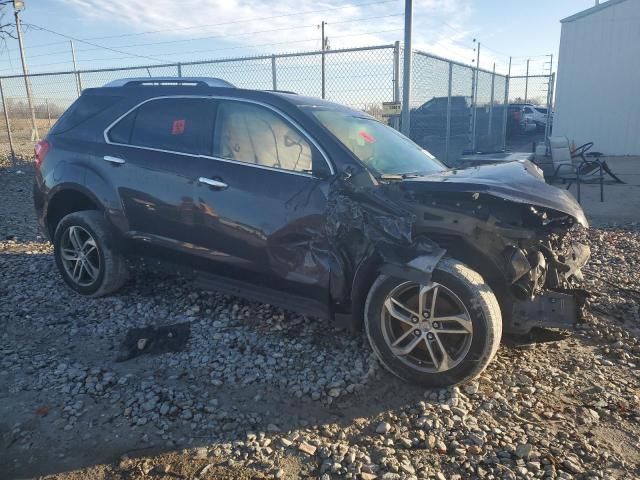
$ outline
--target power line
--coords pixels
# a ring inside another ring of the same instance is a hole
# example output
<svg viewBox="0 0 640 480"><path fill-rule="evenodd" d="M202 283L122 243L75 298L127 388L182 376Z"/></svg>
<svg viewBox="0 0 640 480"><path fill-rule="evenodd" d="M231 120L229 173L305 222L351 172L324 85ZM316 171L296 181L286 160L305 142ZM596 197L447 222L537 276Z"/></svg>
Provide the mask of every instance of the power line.
<svg viewBox="0 0 640 480"><path fill-rule="evenodd" d="M155 61L162 62L162 60L152 57L144 55L140 55L126 52L109 47L104 46L84 40L79 39L65 34L60 33L50 29L45 28L35 24L29 23L27 25L31 26L30 27L45 31L65 38L71 40L72 40L108 50L118 53L151 60Z"/></svg>
<svg viewBox="0 0 640 480"><path fill-rule="evenodd" d="M294 30L308 28L317 28L316 24L305 25L292 27L285 27L273 29L248 32L236 34L222 34L197 37L186 39L143 43L127 45L117 45L113 48L134 48L144 46L151 46L167 44L181 43L194 41L207 40L218 38L223 38L240 37L266 33L270 33L290 30ZM330 23L333 25L360 22L375 19L403 16L405 14L391 14L362 18ZM42 54L30 55L30 59L68 53L68 49L63 51L50 52ZM88 48L75 50L78 53L100 50L105 47L100 47L96 48Z"/></svg>
<svg viewBox="0 0 640 480"><path fill-rule="evenodd" d="M153 30L133 33L94 37L89 37L85 39L74 39L87 44L89 40L101 40L117 38L121 38L151 34L179 31L229 25L234 24L268 20L279 18L283 18L291 16L297 16L309 14L340 10L349 8L392 3L397 3L399 0L378 0L376 1L356 4L352 4L334 7L291 13L275 15L267 17L255 17L236 20L228 22L223 22L212 24L204 24L185 27L174 28ZM29 46L29 49L41 48L50 46L56 44L66 43L64 42L50 42L48 43ZM16 49L12 49L7 52L16 51Z"/></svg>
<svg viewBox="0 0 640 480"><path fill-rule="evenodd" d="M250 49L259 47L289 44L296 44L312 42L316 42L318 38L311 38L307 39L279 42L248 45L244 46L242 45L231 47L190 51L186 52L183 51L175 52L155 53L159 56L188 55L198 53L204 53L240 49ZM372 31L341 35L335 35L331 38L342 38L377 34L401 31L403 28L397 28L393 29ZM89 62L115 60L131 58L130 55L126 57L117 57L97 58L82 60L86 63ZM32 65L32 67L40 67L67 64L71 62L69 61ZM130 68L137 67L137 65L130 66L122 68ZM163 63L167 63L167 60L158 60ZM5 71L10 69L2 69L1 71ZM120 53L127 53L125 52L117 52Z"/></svg>

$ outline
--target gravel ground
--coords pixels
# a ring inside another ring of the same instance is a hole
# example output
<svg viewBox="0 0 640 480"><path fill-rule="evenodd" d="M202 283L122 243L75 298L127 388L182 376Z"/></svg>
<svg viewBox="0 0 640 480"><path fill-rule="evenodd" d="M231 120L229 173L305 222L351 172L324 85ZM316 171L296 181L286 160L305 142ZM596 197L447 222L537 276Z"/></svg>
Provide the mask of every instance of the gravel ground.
<svg viewBox="0 0 640 480"><path fill-rule="evenodd" d="M450 479L473 478L638 478L640 474L639 376L640 280L640 229L634 225L594 228L584 235L594 254L586 273L587 287L593 294L585 324L573 334L543 330L526 339L505 339L495 361L478 380L455 389L426 390L401 383L381 369L361 335L348 335L317 319L299 316L273 307L196 289L187 279L150 272L138 273L118 295L94 300L81 298L65 288L54 267L51 245L38 235L31 199L32 170L26 161L18 164L23 173L8 172L0 162L0 454L0 478L167 478L271 478ZM191 337L182 352L140 356L124 362L116 362L120 345L130 327L191 322Z"/></svg>

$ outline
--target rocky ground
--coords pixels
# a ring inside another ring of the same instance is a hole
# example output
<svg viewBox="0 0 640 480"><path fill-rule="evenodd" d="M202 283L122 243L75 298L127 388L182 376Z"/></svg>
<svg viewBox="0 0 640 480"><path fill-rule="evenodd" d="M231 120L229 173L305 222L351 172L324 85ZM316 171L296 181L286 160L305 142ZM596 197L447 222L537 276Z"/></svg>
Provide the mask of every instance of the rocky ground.
<svg viewBox="0 0 640 480"><path fill-rule="evenodd" d="M505 339L495 361L478 380L454 389L426 390L403 384L382 370L362 337L345 333L319 320L296 315L270 306L199 290L187 279L148 272L137 274L118 295L94 300L81 298L66 289L55 270L51 246L37 232L31 200L31 169L27 162L17 164L22 173L8 170L6 160L0 171L0 479L44 476L48 478L171 479L328 478L381 479L638 478L640 474L639 376L640 348L640 230L637 225L593 227L585 236L594 254L587 271L587 287L593 294L585 323L576 333L538 332L525 341ZM120 345L130 327L166 325L189 321L192 333L184 351L139 357L117 363Z"/></svg>

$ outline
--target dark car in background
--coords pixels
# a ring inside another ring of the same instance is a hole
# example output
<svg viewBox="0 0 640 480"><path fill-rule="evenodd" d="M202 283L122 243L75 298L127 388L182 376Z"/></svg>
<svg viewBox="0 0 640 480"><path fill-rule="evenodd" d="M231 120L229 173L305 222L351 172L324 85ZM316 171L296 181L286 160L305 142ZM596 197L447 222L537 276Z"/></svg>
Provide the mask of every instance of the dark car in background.
<svg viewBox="0 0 640 480"><path fill-rule="evenodd" d="M364 327L368 340L383 365L402 379L428 386L455 384L476 376L488 365L498 348L502 332L524 333L537 326L571 327L580 313L579 274L589 255L588 248L572 241L567 232L587 225L583 211L568 192L546 184L538 168L527 161L452 171L419 146L365 113L319 99L278 92L239 89L217 78L147 78L122 80L84 91L36 147L34 198L39 223L53 243L55 261L63 281L77 294L94 297L111 294L125 285L130 271L139 259L195 274L201 287L219 290L336 321L355 330Z"/></svg>

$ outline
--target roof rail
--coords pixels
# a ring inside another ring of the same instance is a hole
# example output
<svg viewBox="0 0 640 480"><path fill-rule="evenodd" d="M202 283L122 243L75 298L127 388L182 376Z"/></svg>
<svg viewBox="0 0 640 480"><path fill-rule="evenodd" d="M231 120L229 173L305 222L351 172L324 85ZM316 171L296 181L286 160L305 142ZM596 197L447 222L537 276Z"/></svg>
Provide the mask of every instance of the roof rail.
<svg viewBox="0 0 640 480"><path fill-rule="evenodd" d="M222 79L211 77L137 77L133 78L125 78L112 81L104 85L104 87L144 86L173 86L182 85L201 86L220 87L235 88L234 85Z"/></svg>

